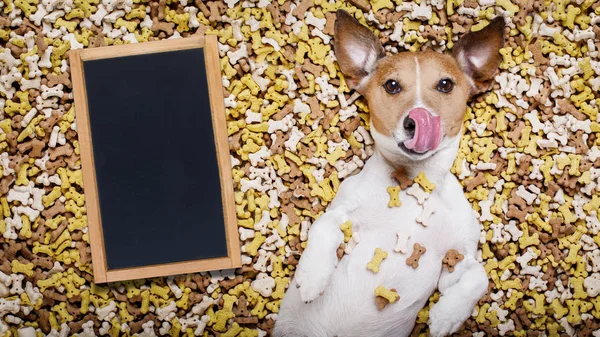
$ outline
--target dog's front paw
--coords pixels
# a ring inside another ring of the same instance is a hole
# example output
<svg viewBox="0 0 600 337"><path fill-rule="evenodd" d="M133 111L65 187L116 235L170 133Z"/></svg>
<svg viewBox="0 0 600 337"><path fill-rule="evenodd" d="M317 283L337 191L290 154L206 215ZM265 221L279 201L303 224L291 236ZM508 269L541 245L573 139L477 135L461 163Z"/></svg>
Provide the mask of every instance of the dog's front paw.
<svg viewBox="0 0 600 337"><path fill-rule="evenodd" d="M305 251L300 260L295 275L295 280L296 286L299 290L302 301L306 303L312 302L325 291L325 289L329 284L336 265L337 260L335 255L333 255L333 259L326 256L321 255L316 252L307 250Z"/></svg>
<svg viewBox="0 0 600 337"><path fill-rule="evenodd" d="M462 313L459 313L460 309L444 300L442 295L439 302L430 309L429 316L429 329L431 337L440 337L447 336L457 331L461 327L468 315L463 319Z"/></svg>

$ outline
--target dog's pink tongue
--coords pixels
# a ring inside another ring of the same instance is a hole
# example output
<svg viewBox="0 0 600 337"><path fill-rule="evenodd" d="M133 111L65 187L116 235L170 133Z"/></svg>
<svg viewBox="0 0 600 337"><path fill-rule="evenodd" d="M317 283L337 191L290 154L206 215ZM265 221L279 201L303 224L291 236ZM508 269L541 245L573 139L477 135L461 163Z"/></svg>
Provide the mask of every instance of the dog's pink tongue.
<svg viewBox="0 0 600 337"><path fill-rule="evenodd" d="M429 150L433 150L437 148L441 139L441 121L439 116L432 116L426 109L420 108L416 108L409 111L409 117L415 121L415 132L413 138L404 142L404 145L408 148L420 153L423 153Z"/></svg>

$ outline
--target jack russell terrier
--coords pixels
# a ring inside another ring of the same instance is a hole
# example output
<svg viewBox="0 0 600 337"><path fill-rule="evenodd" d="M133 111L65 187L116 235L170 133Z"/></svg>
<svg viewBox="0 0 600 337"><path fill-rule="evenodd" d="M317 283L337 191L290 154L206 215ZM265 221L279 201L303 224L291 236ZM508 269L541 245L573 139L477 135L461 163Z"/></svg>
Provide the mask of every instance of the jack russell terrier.
<svg viewBox="0 0 600 337"><path fill-rule="evenodd" d="M366 97L370 113L370 127L376 150L359 173L344 180L328 209L310 228L308 244L300 259L294 278L283 300L273 332L274 337L297 337L408 336L413 328L417 314L437 287L442 295L429 312L429 329L432 336L443 336L457 331L471 314L476 303L487 292L488 282L484 267L475 259L481 227L458 179L449 171L457 155L467 101L471 96L489 90L501 60L499 50L504 44L504 19L498 16L483 30L466 34L455 45L450 56L430 51L415 53L404 52L386 57L382 44L373 33L345 11L338 10L335 25L334 51L348 85ZM400 170L406 179L413 179L420 173L436 186L425 202L414 197L420 194L406 189L399 192L400 207L389 207L388 187L399 185L391 176ZM339 227L345 223L351 223L358 242L351 253L338 260L336 253L346 234ZM374 290L378 288L395 291L398 297L382 309L378 308ZM449 250L462 259L450 268L446 265ZM378 270L373 265L381 260Z"/></svg>

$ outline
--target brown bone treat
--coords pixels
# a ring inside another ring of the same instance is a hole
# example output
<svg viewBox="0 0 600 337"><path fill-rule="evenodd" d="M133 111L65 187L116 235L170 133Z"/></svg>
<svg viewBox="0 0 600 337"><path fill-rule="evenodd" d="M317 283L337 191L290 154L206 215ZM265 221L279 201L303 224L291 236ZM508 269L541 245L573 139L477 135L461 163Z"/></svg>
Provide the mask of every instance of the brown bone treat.
<svg viewBox="0 0 600 337"><path fill-rule="evenodd" d="M90 262L91 262L91 249L89 245L83 241L79 241L76 243L76 247L79 251L80 257L80 265L84 266Z"/></svg>
<svg viewBox="0 0 600 337"><path fill-rule="evenodd" d="M200 274L195 274L193 275L192 276L192 280L196 283L198 291L198 292L202 293L206 292L206 288L210 283L210 277L209 277L205 275L204 276Z"/></svg>
<svg viewBox="0 0 600 337"><path fill-rule="evenodd" d="M508 137L512 142L516 144L520 140L522 133L526 126L524 122L521 120L519 120L517 126L513 130L508 133Z"/></svg>
<svg viewBox="0 0 600 337"><path fill-rule="evenodd" d="M166 0L161 0L157 1L153 1L150 5L151 8L150 15L152 19L157 18L158 20L162 20L164 19L166 3Z"/></svg>
<svg viewBox="0 0 600 337"><path fill-rule="evenodd" d="M349 0L350 3L355 6L362 10L362 11L367 13L371 10L371 6L369 2L364 0Z"/></svg>
<svg viewBox="0 0 600 337"><path fill-rule="evenodd" d="M151 27L151 30L156 33L160 31L164 32L168 35L172 35L173 31L174 23L170 22L159 22L157 18L153 18L153 23Z"/></svg>
<svg viewBox="0 0 600 337"><path fill-rule="evenodd" d="M18 148L17 149L18 142L17 140L19 132L13 130L10 133L6 134L7 142L8 142L11 153L14 153ZM16 119L22 119L22 116L18 115L12 118L14 123ZM20 123L16 123L19 127L20 127ZM13 127L17 127L14 124Z"/></svg>
<svg viewBox="0 0 600 337"><path fill-rule="evenodd" d="M208 17L209 21L213 22L217 22L221 21L221 16L227 8L227 6L223 3L219 1L213 1L207 3L208 7L210 10L211 15Z"/></svg>
<svg viewBox="0 0 600 337"><path fill-rule="evenodd" d="M448 250L445 256L442 261L443 263L443 267L447 269L451 274L454 270L454 268L456 264L464 259L464 256L454 249L450 249L452 250Z"/></svg>
<svg viewBox="0 0 600 337"><path fill-rule="evenodd" d="M392 178L396 180L400 186L401 189L404 190L413 184L413 180L408 178L406 175L405 170L403 167L399 167L393 172L392 173Z"/></svg>
<svg viewBox="0 0 600 337"><path fill-rule="evenodd" d="M280 110L271 117L274 120L280 120L282 119L293 111L293 104L287 104Z"/></svg>
<svg viewBox="0 0 600 337"><path fill-rule="evenodd" d="M571 139L575 145L577 155L578 154L587 154L589 150L589 149L586 143L583 138L584 132L583 130L578 130L575 134L575 136ZM585 171L580 171L583 172Z"/></svg>
<svg viewBox="0 0 600 337"><path fill-rule="evenodd" d="M16 153L18 154L9 157L9 167L13 169L17 172L18 172L22 164L28 161L29 160L29 156L27 155L23 155L19 153Z"/></svg>
<svg viewBox="0 0 600 337"><path fill-rule="evenodd" d="M9 27L11 23L11 20L7 17L0 17L0 27Z"/></svg>
<svg viewBox="0 0 600 337"><path fill-rule="evenodd" d="M17 256L17 251L18 253L21 248L22 243L14 243L10 244L9 242L7 249L5 251L5 255L9 262L10 261L15 260Z"/></svg>
<svg viewBox="0 0 600 337"><path fill-rule="evenodd" d="M67 156L67 157L72 155L74 150L71 144L67 142L66 144L58 147L52 148L49 149L49 154L50 160L55 160L60 157Z"/></svg>
<svg viewBox="0 0 600 337"><path fill-rule="evenodd" d="M421 256L426 253L426 248L418 243L414 243L414 249L411 255L406 260L406 264L410 266L414 269L418 268L418 262Z"/></svg>
<svg viewBox="0 0 600 337"><path fill-rule="evenodd" d="M44 334L46 334L50 333L51 329L50 323L49 320L50 315L49 311L43 308L37 310L38 318L38 323L40 328Z"/></svg>
<svg viewBox="0 0 600 337"><path fill-rule="evenodd" d="M310 117L314 120L315 120L324 116L324 114L320 106L319 100L318 100L316 96L310 96L307 100L308 105L309 103L310 109L311 110Z"/></svg>
<svg viewBox="0 0 600 337"><path fill-rule="evenodd" d="M49 175L51 175L55 174L57 169L66 165L65 160L62 158L59 159L54 161L50 161L46 162L46 168Z"/></svg>
<svg viewBox="0 0 600 337"><path fill-rule="evenodd" d="M533 158L529 155L524 155L520 158L519 163L519 165L517 169L517 175L522 177L529 174L529 166L532 159Z"/></svg>
<svg viewBox="0 0 600 337"><path fill-rule="evenodd" d="M44 130L48 134L52 132L52 129L57 122L61 119L61 117L57 111L53 111L50 117L40 122L39 124Z"/></svg>
<svg viewBox="0 0 600 337"><path fill-rule="evenodd" d="M206 6L202 0L196 0L195 3L196 5L200 10L203 14L205 18L208 18L210 15L211 14L209 9Z"/></svg>
<svg viewBox="0 0 600 337"><path fill-rule="evenodd" d="M383 310L389 303L389 301L384 297L380 296L376 296L375 298L375 302L378 310ZM397 293L397 289L393 288L389 290L396 293Z"/></svg>
<svg viewBox="0 0 600 337"><path fill-rule="evenodd" d="M29 156L33 158L38 158L42 157L42 152L45 147L46 144L42 141L36 138L33 139L29 141L25 142L24 142L18 145L17 146L19 152L23 153L30 150Z"/></svg>
<svg viewBox="0 0 600 337"><path fill-rule="evenodd" d="M274 154L283 154L284 152L284 143L286 140L284 133L279 130L274 133L276 134L271 134L272 139L274 139L270 148L271 152Z"/></svg>
<svg viewBox="0 0 600 337"><path fill-rule="evenodd" d="M247 299L246 299L245 295L240 295L234 308L233 311L236 316L250 316L250 312L247 307L248 303Z"/></svg>
<svg viewBox="0 0 600 337"><path fill-rule="evenodd" d="M545 65L549 63L549 60L543 55L541 46L541 42L542 41L538 40L533 44L529 45L529 50L532 54L534 61L534 65L537 67L541 65Z"/></svg>
<svg viewBox="0 0 600 337"><path fill-rule="evenodd" d="M334 12L328 12L324 14L326 19L326 24L323 30L323 33L329 35L334 35L334 27L336 19L336 13Z"/></svg>
<svg viewBox="0 0 600 337"><path fill-rule="evenodd" d="M481 171L479 171L476 176L465 181L465 186L467 191L470 192L472 191L479 186L481 186L486 183L485 174Z"/></svg>
<svg viewBox="0 0 600 337"><path fill-rule="evenodd" d="M51 299L58 302L62 302L66 301L66 296L55 291L56 290L51 289L47 289L43 291L43 296Z"/></svg>
<svg viewBox="0 0 600 337"><path fill-rule="evenodd" d="M12 274L12 269L11 262L7 259L0 264L0 271L8 275Z"/></svg>
<svg viewBox="0 0 600 337"><path fill-rule="evenodd" d="M311 62L307 59L301 67L302 70L308 72L312 73L315 77L315 78L321 76L321 75L323 71L323 67L318 65L316 65Z"/></svg>
<svg viewBox="0 0 600 337"><path fill-rule="evenodd" d="M93 37L89 38L89 43L88 47L90 48L97 47L105 46L106 44L102 31L98 31Z"/></svg>
<svg viewBox="0 0 600 337"><path fill-rule="evenodd" d="M65 219L64 221L63 219L56 229L51 232L51 237L50 235L51 241L51 242L55 242L58 238L66 229L68 225L68 223Z"/></svg>
<svg viewBox="0 0 600 337"><path fill-rule="evenodd" d="M283 13L279 10L279 6L277 2L273 2L266 6L269 11L275 23L280 24L284 22L285 20L285 14Z"/></svg>
<svg viewBox="0 0 600 337"><path fill-rule="evenodd" d="M313 6L313 0L303 0L291 13L299 19L304 19L305 15L309 8Z"/></svg>
<svg viewBox="0 0 600 337"><path fill-rule="evenodd" d="M439 42L443 41L445 39L446 35L444 29L436 29L430 26L426 26L422 34L423 37L429 40L433 40Z"/></svg>
<svg viewBox="0 0 600 337"><path fill-rule="evenodd" d="M78 163L79 159L80 161L80 156L73 152L74 153L67 157L65 157L63 158L67 164L69 168L75 170L80 168L80 166Z"/></svg>
<svg viewBox="0 0 600 337"><path fill-rule="evenodd" d="M47 226L45 226L45 221L42 217L39 221L39 224L37 228L33 233L31 238L33 241L42 243L47 229Z"/></svg>
<svg viewBox="0 0 600 337"><path fill-rule="evenodd" d="M345 137L349 137L360 125L360 118L358 117L351 117L353 118L349 118L345 121L339 123L340 130L342 131Z"/></svg>
<svg viewBox="0 0 600 337"><path fill-rule="evenodd" d="M301 65L296 65L295 68L295 73L300 83L300 87L302 88L306 88L309 87L309 83L305 76L303 71Z"/></svg>
<svg viewBox="0 0 600 337"><path fill-rule="evenodd" d="M61 84L65 87L69 87L70 89L71 85L70 76L68 72L66 72L59 75L53 73L47 75L48 82L47 85L49 87L53 87L59 84Z"/></svg>
<svg viewBox="0 0 600 337"><path fill-rule="evenodd" d="M340 260L341 260L345 253L345 251L344 251L346 246L345 243L341 243L337 249L336 251L336 255L339 261Z"/></svg>
<svg viewBox="0 0 600 337"><path fill-rule="evenodd" d="M258 317L252 316L250 317L235 317L234 320L236 322L239 324L257 324L258 322Z"/></svg>
<svg viewBox="0 0 600 337"><path fill-rule="evenodd" d="M40 34L36 36L36 38L35 43L38 48L38 54L41 58L47 49L48 46L44 39L42 34Z"/></svg>
<svg viewBox="0 0 600 337"><path fill-rule="evenodd" d="M237 275L235 278L231 279L226 279L219 282L219 283L225 290L229 290L231 288L236 286L244 281L244 279L242 275Z"/></svg>
<svg viewBox="0 0 600 337"><path fill-rule="evenodd" d="M66 303L66 307L69 314L75 316L76 318L79 314L80 316L80 309L76 306L72 304L68 301Z"/></svg>
<svg viewBox="0 0 600 337"><path fill-rule="evenodd" d="M57 199L53 205L53 206L42 211L42 216L47 219L49 219L53 218L57 215L65 212L66 210L63 202Z"/></svg>
<svg viewBox="0 0 600 337"><path fill-rule="evenodd" d="M561 99L556 101L557 105L559 108L559 114L563 114L567 113L572 115L579 120L583 121L587 119L588 119L588 117L577 109L569 100L565 99Z"/></svg>
<svg viewBox="0 0 600 337"><path fill-rule="evenodd" d="M294 254L290 254L285 260L284 263L289 266L295 266L297 265L299 261Z"/></svg>
<svg viewBox="0 0 600 337"><path fill-rule="evenodd" d="M288 203L286 204L281 206L281 212L285 213L288 216L290 225L293 226L300 223L302 221L296 213L295 208L293 203Z"/></svg>
<svg viewBox="0 0 600 337"><path fill-rule="evenodd" d="M13 175L9 175L0 179L0 195L6 195L15 179L15 176Z"/></svg>
<svg viewBox="0 0 600 337"><path fill-rule="evenodd" d="M267 332L267 335L271 335L272 334L272 330L274 326L274 320L269 318L270 319L263 320L259 323L258 324L258 328L259 328L264 331Z"/></svg>
<svg viewBox="0 0 600 337"><path fill-rule="evenodd" d="M6 48L10 49L12 54L15 58L20 58L20 55L27 52L27 48L18 47L10 42L7 42L6 44Z"/></svg>

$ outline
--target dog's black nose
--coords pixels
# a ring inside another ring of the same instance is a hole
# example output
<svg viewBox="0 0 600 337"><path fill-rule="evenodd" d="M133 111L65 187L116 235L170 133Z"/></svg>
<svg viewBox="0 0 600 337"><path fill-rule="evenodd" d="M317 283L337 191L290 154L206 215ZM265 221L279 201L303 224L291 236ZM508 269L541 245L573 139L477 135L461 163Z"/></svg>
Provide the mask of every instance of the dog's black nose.
<svg viewBox="0 0 600 337"><path fill-rule="evenodd" d="M408 136L412 138L414 136L415 132L415 122L412 118L408 117L407 116L404 120L403 125L404 128L407 133Z"/></svg>

